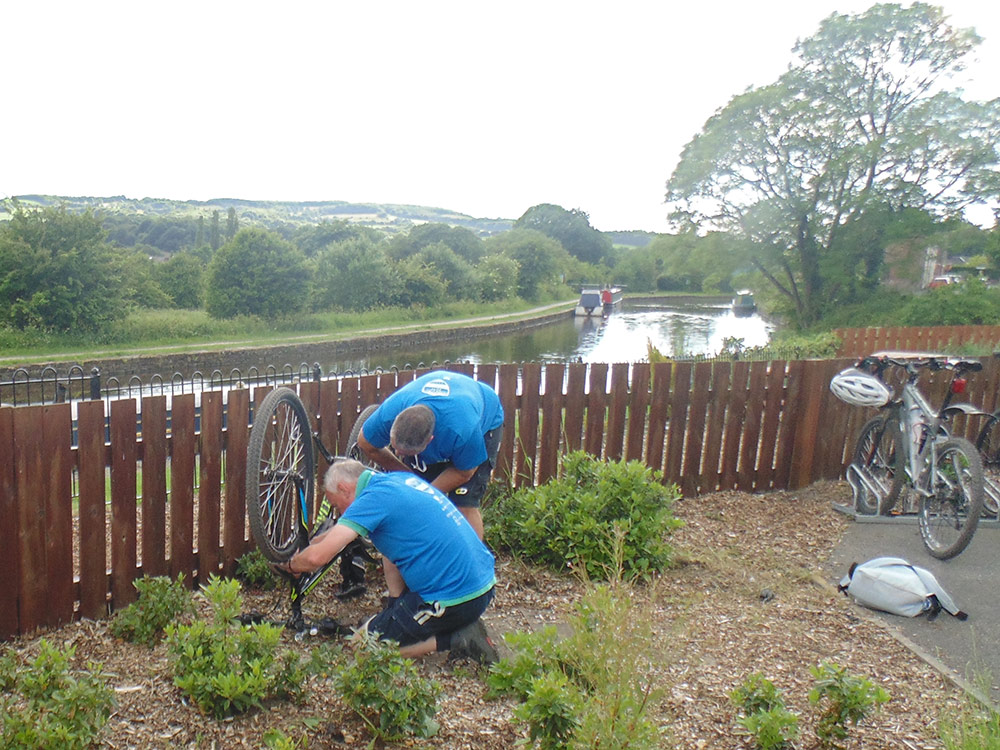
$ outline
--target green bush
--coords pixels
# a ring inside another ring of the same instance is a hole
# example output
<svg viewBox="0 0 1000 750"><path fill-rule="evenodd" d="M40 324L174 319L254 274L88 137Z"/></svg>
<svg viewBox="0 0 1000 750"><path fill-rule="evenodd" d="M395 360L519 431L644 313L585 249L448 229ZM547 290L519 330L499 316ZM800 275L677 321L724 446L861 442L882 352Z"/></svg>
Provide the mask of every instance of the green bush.
<svg viewBox="0 0 1000 750"><path fill-rule="evenodd" d="M798 717L787 709L782 698L772 682L759 673L753 673L742 684L731 692L730 697L741 713L738 722L755 739L758 750L782 750L798 737Z"/></svg>
<svg viewBox="0 0 1000 750"><path fill-rule="evenodd" d="M521 489L500 500L488 509L488 531L490 544L557 570L565 570L568 565L595 580L647 578L669 564L673 552L665 538L680 523L671 513L672 503L680 496L676 486L662 484L662 473L652 471L637 461L605 463L582 452L573 452L564 458L562 476L536 488Z"/></svg>
<svg viewBox="0 0 1000 750"><path fill-rule="evenodd" d="M491 666L487 681L492 695L510 694L522 701L514 716L528 726L531 741L541 748L584 747L650 749L660 747L659 730L646 714L651 704L660 696L653 686L650 658L653 648L651 617L623 588L597 587L580 600L568 622L572 634L560 641L553 626L534 633L508 633L504 638L512 653Z"/></svg>
<svg viewBox="0 0 1000 750"><path fill-rule="evenodd" d="M328 671L334 688L343 702L363 720L373 735L373 740L396 741L410 735L429 737L437 732L438 726L433 717L437 710L437 699L442 689L437 683L421 678L412 661L401 656L396 643L380 641L366 631L360 631L355 635L353 651L345 657L344 651L336 650L330 660L328 670L320 666L314 671Z"/></svg>
<svg viewBox="0 0 1000 750"><path fill-rule="evenodd" d="M249 587L265 590L273 589L277 583L277 578L271 565L260 550L256 548L238 558L236 570L236 577Z"/></svg>
<svg viewBox="0 0 1000 750"><path fill-rule="evenodd" d="M47 750L51 748L74 750L90 747L107 721L114 703L113 692L105 685L100 665L89 663L86 671L73 670L70 665L76 650L71 645L60 651L43 639L34 660L23 662L12 649L0 660L0 715L2 723L0 734L0 748L16 748L26 750Z"/></svg>
<svg viewBox="0 0 1000 750"><path fill-rule="evenodd" d="M166 577L144 577L135 581L134 585L139 594L138 600L116 613L108 627L113 636L132 642L139 643L152 647L162 638L166 626L180 616L194 613L193 594L183 586L184 574L179 574L175 583Z"/></svg>
<svg viewBox="0 0 1000 750"><path fill-rule="evenodd" d="M301 699L305 672L297 655L289 651L277 653L283 628L264 623L246 627L234 621L243 606L238 582L213 576L203 590L213 609L212 623L200 620L188 625L166 627L167 643L176 685L192 698L202 711L220 719L261 706L264 700L274 698Z"/></svg>
<svg viewBox="0 0 1000 750"><path fill-rule="evenodd" d="M882 688L874 685L866 678L851 675L844 667L825 662L810 669L815 681L808 697L809 701L815 705L823 704L822 714L816 728L816 734L824 744L835 746L835 740L847 738L847 723L856 725L881 704L889 701L889 694Z"/></svg>

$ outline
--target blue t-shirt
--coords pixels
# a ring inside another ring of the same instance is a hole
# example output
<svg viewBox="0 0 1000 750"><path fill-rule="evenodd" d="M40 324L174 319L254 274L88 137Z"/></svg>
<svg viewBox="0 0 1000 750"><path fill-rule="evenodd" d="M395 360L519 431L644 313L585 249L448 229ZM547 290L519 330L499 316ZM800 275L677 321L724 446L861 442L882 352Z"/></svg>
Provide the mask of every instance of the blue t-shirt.
<svg viewBox="0 0 1000 750"><path fill-rule="evenodd" d="M409 590L417 593L427 602L440 602L442 606L452 606L480 596L495 584L494 557L459 511L448 498L419 477L409 472L393 472L373 475L338 522L369 538L380 553L397 566Z"/></svg>
<svg viewBox="0 0 1000 750"><path fill-rule="evenodd" d="M362 432L366 440L378 449L389 445L391 427L397 415L408 407L421 404L431 409L436 417L433 438L427 448L416 457L415 466L425 466L450 461L456 469L465 471L478 467L488 459L484 437L486 433L502 425L504 416L499 397L490 387L463 374L446 371L434 371L421 376L389 396L364 424Z"/></svg>

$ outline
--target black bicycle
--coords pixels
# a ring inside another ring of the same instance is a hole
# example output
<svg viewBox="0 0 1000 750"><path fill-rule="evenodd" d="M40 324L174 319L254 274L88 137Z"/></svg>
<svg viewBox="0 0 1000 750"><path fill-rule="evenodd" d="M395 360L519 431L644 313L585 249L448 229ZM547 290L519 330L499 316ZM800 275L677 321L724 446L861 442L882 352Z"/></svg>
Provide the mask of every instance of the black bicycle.
<svg viewBox="0 0 1000 750"><path fill-rule="evenodd" d="M356 419L348 438L345 456L337 456L331 453L312 429L306 408L293 389L279 386L267 394L255 411L247 452L246 495L251 533L262 553L270 562L285 563L298 551L306 547L314 537L330 528L337 521L334 511L321 492L322 499L315 511L316 451L330 464L345 458L354 458L370 466L370 462L357 445L362 426L377 406L368 406ZM357 559L376 561L366 543L359 539L346 547L339 555L312 573L296 576L284 574L290 581L291 614L285 625L297 631L342 633L346 630L333 621L325 620L317 625L306 623L301 611L302 598L312 590L334 564L346 560L352 563Z"/></svg>

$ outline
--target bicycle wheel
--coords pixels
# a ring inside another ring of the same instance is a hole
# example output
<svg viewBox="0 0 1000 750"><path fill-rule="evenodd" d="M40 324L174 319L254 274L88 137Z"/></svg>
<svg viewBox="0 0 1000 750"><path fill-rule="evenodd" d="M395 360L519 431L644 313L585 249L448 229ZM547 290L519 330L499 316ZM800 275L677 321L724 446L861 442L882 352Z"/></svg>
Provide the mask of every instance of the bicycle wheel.
<svg viewBox="0 0 1000 750"><path fill-rule="evenodd" d="M984 473L984 516L995 518L1000 514L1000 412L994 412L987 420L977 438L976 445L983 463Z"/></svg>
<svg viewBox="0 0 1000 750"><path fill-rule="evenodd" d="M982 513L983 501L983 471L981 459L974 446L964 438L954 437L937 444L932 486L928 488L929 494L920 496L919 527L924 543L931 555L939 559L949 559L961 553L970 543Z"/></svg>
<svg viewBox="0 0 1000 750"><path fill-rule="evenodd" d="M265 557L274 562L285 562L307 541L314 499L315 469L310 424L305 408L295 392L289 388L281 387L269 392L256 411L248 445L246 484L246 495L251 530L255 540Z"/></svg>
<svg viewBox="0 0 1000 750"><path fill-rule="evenodd" d="M880 514L886 516L898 500L903 485L904 473L898 465L898 450L899 428L893 414L875 416L862 427L855 449L853 463L866 474L872 485L878 486L882 491L877 494L863 483L860 484L857 500L857 512L867 515Z"/></svg>
<svg viewBox="0 0 1000 750"><path fill-rule="evenodd" d="M378 408L378 404L373 404L365 407L355 421L349 434L346 449L346 456L358 460L370 468L374 468L376 466L361 449L358 445L359 436L361 435L363 425L367 420Z"/></svg>

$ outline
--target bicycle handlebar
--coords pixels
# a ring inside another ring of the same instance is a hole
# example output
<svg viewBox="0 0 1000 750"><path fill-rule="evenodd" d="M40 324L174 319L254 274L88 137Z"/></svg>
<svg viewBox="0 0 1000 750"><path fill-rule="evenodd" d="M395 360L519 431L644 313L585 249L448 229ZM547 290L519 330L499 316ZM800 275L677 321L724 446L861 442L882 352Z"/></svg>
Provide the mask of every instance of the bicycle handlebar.
<svg viewBox="0 0 1000 750"><path fill-rule="evenodd" d="M949 370L953 372L953 377L957 377L966 372L976 372L982 370L983 364L976 360L950 358L946 355L920 355L910 358L903 358L906 354L875 353L862 358L857 362L856 367L874 370L872 374L881 379L887 367L892 366L898 367L906 371L911 380L916 379L920 369L926 368L932 371Z"/></svg>

